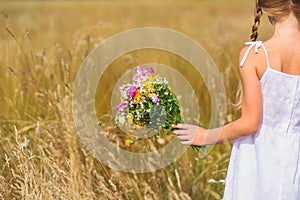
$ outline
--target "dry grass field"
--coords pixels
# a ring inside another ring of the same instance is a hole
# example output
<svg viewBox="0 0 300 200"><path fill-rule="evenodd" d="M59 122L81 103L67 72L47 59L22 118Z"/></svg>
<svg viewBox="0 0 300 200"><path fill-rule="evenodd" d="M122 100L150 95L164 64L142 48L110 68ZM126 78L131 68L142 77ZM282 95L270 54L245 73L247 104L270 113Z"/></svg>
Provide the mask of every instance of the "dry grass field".
<svg viewBox="0 0 300 200"><path fill-rule="evenodd" d="M225 186L221 183L213 183L210 179L221 180L225 179L231 148L230 144L216 146L205 158L199 158L198 153L191 149L169 166L151 173L135 174L120 172L109 168L93 157L85 148L77 135L72 113L72 92L76 74L83 60L91 50L110 36L129 29L141 27L162 27L177 30L193 38L205 48L216 64L222 76L226 92L227 109L226 122L230 122L239 116L239 111L234 108L237 87L239 82L238 65L238 54L244 42L248 40L253 19L253 4L252 0L236 1L227 0L221 1L136 1L132 0L117 1L0 1L0 170L0 199L124 199L128 200L139 199L209 200L222 198ZM140 50L116 61L113 65L126 68L149 62L159 62L170 66L187 64L173 55L153 50ZM205 126L209 125L210 113L210 97L202 80L195 78L190 73L186 73L198 94L201 113L201 123ZM99 102L103 95L100 84L96 97L96 110L106 110L106 101ZM270 25L263 19L264 28L260 30L260 39L265 40L270 34ZM120 140L120 147L126 149L122 142L125 136L114 137L112 131L110 139L115 142ZM103 79L101 85L110 90L111 81ZM137 144L134 148L140 148Z"/></svg>

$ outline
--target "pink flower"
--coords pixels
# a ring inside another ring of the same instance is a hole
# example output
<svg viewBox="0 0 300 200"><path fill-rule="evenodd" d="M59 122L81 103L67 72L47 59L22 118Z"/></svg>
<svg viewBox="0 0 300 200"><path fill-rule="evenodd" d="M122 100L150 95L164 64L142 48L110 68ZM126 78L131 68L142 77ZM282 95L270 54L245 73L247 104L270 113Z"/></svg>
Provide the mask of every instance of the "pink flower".
<svg viewBox="0 0 300 200"><path fill-rule="evenodd" d="M151 68L147 70L144 68L142 68L138 67L137 69L137 73L133 79L134 82L138 84L144 81L150 76L154 74L154 70L155 69Z"/></svg>
<svg viewBox="0 0 300 200"><path fill-rule="evenodd" d="M159 100L158 96L154 96L156 97L153 97L152 102L154 103L158 103L159 101Z"/></svg>
<svg viewBox="0 0 300 200"><path fill-rule="evenodd" d="M125 103L120 103L116 108L117 111L120 112L121 112L129 106Z"/></svg>
<svg viewBox="0 0 300 200"><path fill-rule="evenodd" d="M139 76L135 76L133 79L133 82L134 80L137 84L138 83L142 80L141 79Z"/></svg>
<svg viewBox="0 0 300 200"><path fill-rule="evenodd" d="M142 76L146 76L146 72L145 68L141 68L141 74Z"/></svg>
<svg viewBox="0 0 300 200"><path fill-rule="evenodd" d="M130 87L129 96L132 98L134 98L136 94L137 90L138 89L133 86Z"/></svg>
<svg viewBox="0 0 300 200"><path fill-rule="evenodd" d="M154 69L152 68L151 67L148 71L148 75L150 76L154 74Z"/></svg>

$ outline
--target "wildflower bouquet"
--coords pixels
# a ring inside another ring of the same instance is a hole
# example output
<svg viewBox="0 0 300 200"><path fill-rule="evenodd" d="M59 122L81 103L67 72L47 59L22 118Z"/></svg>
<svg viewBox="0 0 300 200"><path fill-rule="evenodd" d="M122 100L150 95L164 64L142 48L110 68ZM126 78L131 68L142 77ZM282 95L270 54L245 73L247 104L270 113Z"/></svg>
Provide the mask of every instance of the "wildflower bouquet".
<svg viewBox="0 0 300 200"><path fill-rule="evenodd" d="M168 85L166 78L162 77L158 74L154 75L154 68L147 69L138 67L137 72L133 79L133 82L125 84L120 87L121 103L116 108L117 112L115 116L116 125L127 125L131 130L148 129L156 131L155 135L159 137L164 133L169 134L172 130L172 124L184 123L180 113L180 108L176 98ZM126 140L126 145L129 146L137 140Z"/></svg>

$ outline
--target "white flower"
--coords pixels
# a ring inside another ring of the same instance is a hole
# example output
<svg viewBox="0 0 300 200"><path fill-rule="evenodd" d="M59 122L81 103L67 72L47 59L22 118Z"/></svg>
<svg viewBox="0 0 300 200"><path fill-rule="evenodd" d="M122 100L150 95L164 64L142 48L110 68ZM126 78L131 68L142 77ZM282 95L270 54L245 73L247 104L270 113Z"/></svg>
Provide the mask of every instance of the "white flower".
<svg viewBox="0 0 300 200"><path fill-rule="evenodd" d="M123 125L124 125L125 121L126 120L124 115L120 115L118 118L119 123Z"/></svg>
<svg viewBox="0 0 300 200"><path fill-rule="evenodd" d="M140 93L143 94L144 94L148 91L143 87L144 86L140 87Z"/></svg>
<svg viewBox="0 0 300 200"><path fill-rule="evenodd" d="M152 99L157 95L153 93L152 93L148 96Z"/></svg>

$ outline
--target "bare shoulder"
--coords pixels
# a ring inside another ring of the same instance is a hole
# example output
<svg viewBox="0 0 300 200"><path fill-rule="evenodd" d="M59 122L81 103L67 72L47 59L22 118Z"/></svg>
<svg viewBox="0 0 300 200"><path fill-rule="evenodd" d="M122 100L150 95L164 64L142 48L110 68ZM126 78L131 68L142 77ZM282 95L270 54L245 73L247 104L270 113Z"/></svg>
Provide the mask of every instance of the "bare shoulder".
<svg viewBox="0 0 300 200"><path fill-rule="evenodd" d="M246 51L247 51L249 46L244 46L240 51L239 57L239 61L243 60L242 59L246 53Z"/></svg>
<svg viewBox="0 0 300 200"><path fill-rule="evenodd" d="M247 56L245 61L243 65L244 66L239 69L246 71L251 70L255 70L259 79L260 79L267 68L267 57L265 52L263 48L261 46L258 50L258 52L255 52L255 48L253 47L246 56L249 46L246 46L241 49L239 57L239 62L241 62L244 57Z"/></svg>

